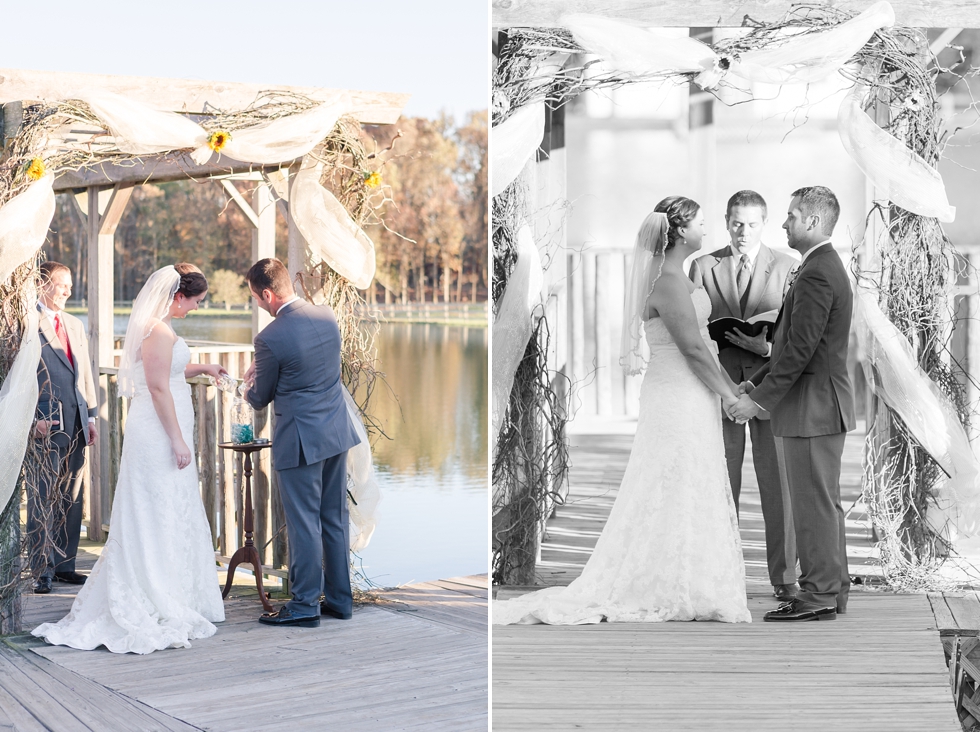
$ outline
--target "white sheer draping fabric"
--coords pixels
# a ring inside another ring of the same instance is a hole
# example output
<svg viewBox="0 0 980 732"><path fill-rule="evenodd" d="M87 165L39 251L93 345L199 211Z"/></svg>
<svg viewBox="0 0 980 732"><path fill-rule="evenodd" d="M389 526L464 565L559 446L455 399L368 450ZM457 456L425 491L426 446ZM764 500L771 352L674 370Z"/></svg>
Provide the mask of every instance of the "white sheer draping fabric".
<svg viewBox="0 0 980 732"><path fill-rule="evenodd" d="M632 264L625 295L623 329L621 338L620 363L627 375L639 374L646 366L648 351L644 326L644 317L646 305L663 263L669 225L666 214L659 212L651 212L642 223L635 240Z"/></svg>
<svg viewBox="0 0 980 732"><path fill-rule="evenodd" d="M357 406L345 387L343 392L349 415L361 442L348 451L347 466L350 493L354 504L349 507L350 521L350 551L360 551L367 547L374 532L380 517L378 506L381 500L381 494L374 472L370 443Z"/></svg>
<svg viewBox="0 0 980 732"><path fill-rule="evenodd" d="M589 53L600 56L611 69L639 76L661 73L703 71L712 67L718 56L709 46L688 36L671 35L642 28L623 22L596 15L576 13L561 16L559 23L571 32L577 43Z"/></svg>
<svg viewBox="0 0 980 732"><path fill-rule="evenodd" d="M842 101L838 115L838 126L840 138L847 153L880 192L882 197L915 214L928 217L934 217L943 222L952 222L955 217L955 208L949 204L944 183L939 172L874 122L863 110L862 101L868 89L862 85L855 85Z"/></svg>
<svg viewBox="0 0 980 732"><path fill-rule="evenodd" d="M545 102L541 101L523 107L501 123L491 128L490 136L491 168L490 192L492 197L500 194L516 179L540 144L544 133L545 113Z"/></svg>
<svg viewBox="0 0 980 732"><path fill-rule="evenodd" d="M21 469L35 414L38 397L37 371L41 350L39 334L39 315L35 296L30 298L24 334L18 353L0 391L0 425L2 425L4 449L0 453L0 511L5 509L13 494Z"/></svg>
<svg viewBox="0 0 980 732"><path fill-rule="evenodd" d="M879 308L875 294L866 288L858 288L857 299L858 331L863 343L866 357L863 363L865 374L872 389L902 420L918 442L937 462L949 476L936 494L942 508L961 534L974 535L980 531L980 467L967 436L949 400L919 366L909 341L887 318Z"/></svg>
<svg viewBox="0 0 980 732"><path fill-rule="evenodd" d="M518 257L501 300L500 306L492 325L492 440L496 448L504 414L509 401L517 368L525 352L533 327L532 312L541 300L543 281L543 271L538 250L529 227L525 225L517 232Z"/></svg>
<svg viewBox="0 0 980 732"><path fill-rule="evenodd" d="M152 273L136 297L128 324L117 378L119 395L131 398L135 395L137 387L137 366L141 360L141 345L155 325L166 316L180 283L180 275L173 265L168 265Z"/></svg>
<svg viewBox="0 0 980 732"><path fill-rule="evenodd" d="M206 164L213 154L207 143L209 132L186 116L173 112L158 110L140 102L103 90L87 90L78 95L107 126L121 151L135 155L143 155L183 149L192 149L191 157L198 164ZM307 154L331 131L340 116L351 109L351 101L347 92L339 92L328 100L309 110L231 132L230 139L220 154L244 162L271 164L292 160Z"/></svg>
<svg viewBox="0 0 980 732"><path fill-rule="evenodd" d="M359 289L366 289L371 285L376 269L375 251L373 241L353 220L340 202L325 188L319 183L319 167L313 167L298 172L290 190L290 213L297 227L309 245L314 255L327 262L330 267L349 280Z"/></svg>
<svg viewBox="0 0 980 732"><path fill-rule="evenodd" d="M788 30L786 42L778 47L747 51L731 62L730 73L750 81L776 84L809 83L820 81L835 73L866 44L877 29L893 26L895 19L894 12L889 2L878 2L850 20L824 31L802 34Z"/></svg>
<svg viewBox="0 0 980 732"><path fill-rule="evenodd" d="M211 150L207 146L208 133L199 125L187 117L173 112L158 110L138 101L104 90L86 90L79 95L106 126L122 152L134 155L146 155L181 149L195 149L195 162L204 163L210 158Z"/></svg>
<svg viewBox="0 0 980 732"><path fill-rule="evenodd" d="M597 15L569 14L561 17L560 24L569 30L583 49L602 58L611 69L639 76L667 73L701 72L693 81L703 88L714 88L725 72L717 64L722 58L708 45L689 37L668 35ZM786 32L786 42L777 47L747 51L730 60L729 73L751 81L777 84L810 83L821 80L838 71L868 40L877 29L894 25L894 12L889 2L878 2L851 20L823 31L803 34L791 30Z"/></svg>
<svg viewBox="0 0 980 732"><path fill-rule="evenodd" d="M18 353L0 389L0 422L4 447L0 454L0 510L5 508L16 486L34 418L38 395L37 371L41 348L38 333L38 312L36 306L36 293L28 293L29 304L24 334ZM0 281L6 281L15 270L33 257L44 242L55 208L55 199L52 186L54 175L48 174L32 184L0 208Z"/></svg>
<svg viewBox="0 0 980 732"><path fill-rule="evenodd" d="M0 207L0 282L7 280L15 269L29 260L43 244L55 210L55 197L53 191L54 175L48 174L30 185L22 192Z"/></svg>
<svg viewBox="0 0 980 732"><path fill-rule="evenodd" d="M272 164L299 158L307 154L331 132L340 116L351 109L351 102L347 92L338 92L329 99L309 110L232 132L231 138L221 153L239 161L263 164Z"/></svg>

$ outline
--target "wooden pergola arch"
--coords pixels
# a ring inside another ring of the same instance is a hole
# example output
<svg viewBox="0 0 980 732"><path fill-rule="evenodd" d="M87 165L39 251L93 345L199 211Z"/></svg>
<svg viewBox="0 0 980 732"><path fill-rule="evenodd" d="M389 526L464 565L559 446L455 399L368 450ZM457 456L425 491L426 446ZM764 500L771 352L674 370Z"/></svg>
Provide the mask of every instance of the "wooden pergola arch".
<svg viewBox="0 0 980 732"><path fill-rule="evenodd" d="M98 164L59 176L54 183L55 193L70 193L87 230L87 283L88 331L93 373L113 366L113 276L114 234L136 185L192 179L219 181L253 226L251 260L275 256L275 206L279 207L288 225L288 268L292 276L318 263L289 213L289 189L296 172L303 166L303 158L274 165L255 165L213 155L208 164L198 165L186 154L176 157L162 154L143 156L132 164ZM290 93L326 102L336 93L335 89L138 77L0 69L0 146L18 134L25 105L37 100L66 98L73 90L97 88L119 94L161 110L204 116L214 109L231 110L248 108L261 94L271 91ZM104 496L108 496L109 425L107 376L100 376L98 385L100 448L89 452L91 486L99 487L90 491L88 539L103 541ZM402 93L347 91L354 105L350 113L362 124L391 124L397 122L410 95ZM249 205L231 181L248 180L257 185ZM253 336L269 322L270 316L258 308L253 310ZM80 139L104 132L99 129L71 129Z"/></svg>

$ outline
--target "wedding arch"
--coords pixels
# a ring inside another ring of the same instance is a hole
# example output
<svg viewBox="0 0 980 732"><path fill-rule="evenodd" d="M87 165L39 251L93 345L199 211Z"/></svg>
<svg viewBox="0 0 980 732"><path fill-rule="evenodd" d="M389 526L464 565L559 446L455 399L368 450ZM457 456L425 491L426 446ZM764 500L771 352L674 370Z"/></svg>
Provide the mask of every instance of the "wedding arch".
<svg viewBox="0 0 980 732"><path fill-rule="evenodd" d="M288 269L309 298L333 305L341 322L344 378L350 389L373 379L372 357L357 325L356 306L375 275L374 246L361 227L378 221L378 212L390 194L381 177L385 156L364 150L359 125L396 123L409 96L404 94L293 87L270 88L244 84L0 70L3 153L0 164L0 429L5 447L0 463L0 630L11 625L7 606L19 590L18 575L20 487L37 480L41 462L30 435L37 398L36 372L40 351L37 308L37 259L54 212L56 193L70 192L87 230L87 304L93 374L102 374L97 385L100 435L99 448L90 451L89 539L102 540L111 473L108 422L112 391L105 373L113 367L113 235L136 185L190 179L218 181L253 225L252 260L275 255L275 208L281 209L288 226ZM377 500L367 439L359 455L351 454L353 479L365 489L353 541L366 545L374 526L371 508ZM251 202L246 201L232 181L245 179L254 185ZM268 315L257 309L253 316L253 334L267 323Z"/></svg>
<svg viewBox="0 0 980 732"><path fill-rule="evenodd" d="M875 188L866 230L851 267L856 283L856 324L867 355L864 367L873 395L866 445L865 498L877 534L886 580L902 590L934 587L955 538L980 533L980 466L969 440L969 409L945 349L951 336L950 290L955 280L952 246L941 226L955 217L937 167L946 140L935 85L936 56L918 27L980 26L980 12L950 3L876 2L835 5L713 1L685 7L629 0L610 6L585 0L493 0L493 26L501 31L493 80L492 172L494 277L493 368L493 574L495 583L528 584L532 582L536 544L545 517L560 496L567 469L565 430L568 385L550 337L565 276L561 266L543 258L533 232L542 201L535 202L530 186L536 174L551 178L536 190L562 191L564 172L560 165L533 162L543 137L548 144L555 110L582 92L649 81L690 83L714 95L732 79L781 85L805 85L840 73L853 84L838 111L838 130L845 150ZM746 30L710 45L689 37L658 34L653 27L740 27Z"/></svg>

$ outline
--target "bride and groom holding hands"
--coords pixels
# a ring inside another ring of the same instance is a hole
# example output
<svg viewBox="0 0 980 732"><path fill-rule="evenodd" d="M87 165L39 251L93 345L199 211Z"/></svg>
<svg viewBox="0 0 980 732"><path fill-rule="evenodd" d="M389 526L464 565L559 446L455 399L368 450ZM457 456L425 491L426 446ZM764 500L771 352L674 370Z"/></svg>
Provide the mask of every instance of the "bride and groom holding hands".
<svg viewBox="0 0 980 732"><path fill-rule="evenodd" d="M53 644L143 654L169 647L189 647L190 640L213 635L224 614L210 533L193 456L194 412L187 378L200 375L220 376L227 373L217 364L192 364L188 344L173 331L172 322L196 309L207 294L208 282L197 266L181 263L154 271L133 303L118 375L120 394L131 398L108 539L89 577L73 571L81 524L81 468L85 445L94 443L95 392L81 323L62 310L71 291L71 273L63 264L42 264L41 312L42 356L38 371L41 413L35 435L48 443L57 485L42 485L29 500L29 522L33 564L42 565L34 591L50 592L52 578L83 585L68 615L56 623L44 623L31 632ZM311 305L295 296L286 267L276 259L261 259L245 276L255 303L275 318L255 339L255 360L246 373L246 399L258 410L274 402L276 416L272 447L289 539L289 575L293 599L276 612L259 617L262 624L316 627L322 614L343 619L351 618L352 598L348 567L347 450L359 442L342 394L339 329L331 308ZM64 496L66 521L57 529L44 507L55 496Z"/></svg>
<svg viewBox="0 0 980 732"><path fill-rule="evenodd" d="M768 208L759 194L744 190L732 196L725 215L732 245L696 259L687 273L683 264L702 249L704 215L696 201L681 197L664 198L644 221L637 236L626 296L621 362L628 373L644 372L634 445L615 504L582 575L566 587L552 587L493 605L493 622L565 624L683 620L749 621L737 512L746 423L751 436L766 528L767 562L774 595L784 602L764 616L767 621L829 620L846 611L849 584L839 478L845 434L854 427L853 401L846 363L853 297L845 269L829 240L841 211L832 190L816 186L793 191L784 224L789 246L803 256L800 264L760 243ZM778 308L770 345L765 330L756 337L733 329L724 335L731 347L719 350L708 334L708 322L725 316L743 319ZM797 557L800 564L799 587L795 587Z"/></svg>

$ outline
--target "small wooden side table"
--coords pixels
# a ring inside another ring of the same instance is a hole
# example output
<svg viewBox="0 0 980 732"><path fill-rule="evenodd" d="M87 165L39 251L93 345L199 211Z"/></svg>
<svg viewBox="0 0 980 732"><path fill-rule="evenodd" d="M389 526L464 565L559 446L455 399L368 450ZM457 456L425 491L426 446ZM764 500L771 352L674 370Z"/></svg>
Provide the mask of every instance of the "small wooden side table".
<svg viewBox="0 0 980 732"><path fill-rule="evenodd" d="M237 549L230 559L227 578L222 597L226 598L232 586L235 569L241 563L247 563L252 565L258 591L264 610L272 613L274 609L264 590L262 580L262 567L259 554L253 542L254 527L251 488L252 463L251 454L272 446L270 442L237 444L230 442L217 444L221 448L243 453L243 466L245 504L244 513L244 531L245 541L243 546Z"/></svg>

